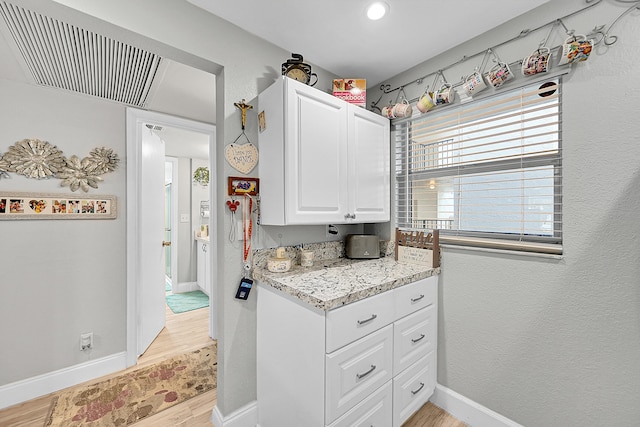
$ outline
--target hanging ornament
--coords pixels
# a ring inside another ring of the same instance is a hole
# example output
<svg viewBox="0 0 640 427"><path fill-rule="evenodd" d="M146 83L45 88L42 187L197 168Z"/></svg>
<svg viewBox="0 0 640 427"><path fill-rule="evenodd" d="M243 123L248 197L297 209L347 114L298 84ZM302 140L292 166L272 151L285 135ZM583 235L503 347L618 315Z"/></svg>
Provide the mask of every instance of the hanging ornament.
<svg viewBox="0 0 640 427"><path fill-rule="evenodd" d="M241 110L241 124L242 132L236 139L234 142L225 147L225 157L230 165L235 169L242 173L247 174L251 172L257 164L258 160L258 151L256 146L252 144L245 132L246 118L246 112L254 107L246 103L244 99L239 103L234 103L235 106ZM238 141L243 135L247 142L246 144L239 144Z"/></svg>

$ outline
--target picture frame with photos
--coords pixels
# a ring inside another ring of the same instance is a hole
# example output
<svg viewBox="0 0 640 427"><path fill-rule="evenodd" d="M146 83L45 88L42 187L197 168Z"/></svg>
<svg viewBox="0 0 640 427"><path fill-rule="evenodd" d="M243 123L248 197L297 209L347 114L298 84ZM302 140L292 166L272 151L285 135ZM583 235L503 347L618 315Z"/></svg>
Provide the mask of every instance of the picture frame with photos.
<svg viewBox="0 0 640 427"><path fill-rule="evenodd" d="M117 219L117 198L112 195L87 195L81 196L73 194L34 193L0 191L0 220L68 219Z"/></svg>

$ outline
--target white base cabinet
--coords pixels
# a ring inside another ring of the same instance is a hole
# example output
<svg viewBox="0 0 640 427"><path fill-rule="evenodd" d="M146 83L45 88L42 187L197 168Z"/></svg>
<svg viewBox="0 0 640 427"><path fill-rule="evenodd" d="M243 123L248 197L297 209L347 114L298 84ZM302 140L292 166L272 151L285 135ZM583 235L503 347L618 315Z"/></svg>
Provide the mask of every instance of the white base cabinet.
<svg viewBox="0 0 640 427"><path fill-rule="evenodd" d="M398 427L425 403L434 392L436 382L437 276L433 276L327 312L317 309L267 285L258 282L257 329L257 387L259 427L304 427L389 426Z"/></svg>
<svg viewBox="0 0 640 427"><path fill-rule="evenodd" d="M210 271L210 265L208 251L209 247L209 243L201 240L197 240L197 254L196 259L197 265L196 270L197 274L196 281L198 286L205 294L209 295Z"/></svg>

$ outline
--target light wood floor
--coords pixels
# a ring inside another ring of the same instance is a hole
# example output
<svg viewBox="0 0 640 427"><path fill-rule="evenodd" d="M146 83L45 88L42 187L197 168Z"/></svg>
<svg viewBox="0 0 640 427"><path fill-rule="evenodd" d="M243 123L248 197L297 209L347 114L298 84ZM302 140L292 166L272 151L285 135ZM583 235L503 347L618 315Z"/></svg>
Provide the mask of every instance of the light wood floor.
<svg viewBox="0 0 640 427"><path fill-rule="evenodd" d="M208 324L209 308L201 309L175 315L167 306L166 311L166 326L149 348L139 359L137 365L126 370L86 382L89 384L119 375L125 372L141 368L176 355L198 349L212 341L208 335ZM213 427L210 421L211 413L216 401L216 390L212 390L136 423L136 427ZM43 427L50 406L51 398L57 394L53 393L0 411L0 427Z"/></svg>
<svg viewBox="0 0 640 427"><path fill-rule="evenodd" d="M208 336L208 309L201 309L174 315L167 306L167 320L165 328L147 351L139 359L138 365L123 371L87 382L92 383L152 364L170 357L197 349L211 342ZM210 420L212 411L216 401L216 390L212 390L159 413L135 424L136 427L214 427ZM43 427L54 393L0 411L0 427ZM428 403L402 426L404 427L465 427L466 425L432 404Z"/></svg>

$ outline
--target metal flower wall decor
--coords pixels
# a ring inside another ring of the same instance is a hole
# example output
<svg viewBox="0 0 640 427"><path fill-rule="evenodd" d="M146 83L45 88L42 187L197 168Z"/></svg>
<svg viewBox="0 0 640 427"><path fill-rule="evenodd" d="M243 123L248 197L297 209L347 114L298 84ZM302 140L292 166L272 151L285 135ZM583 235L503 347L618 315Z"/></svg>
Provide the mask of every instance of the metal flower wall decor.
<svg viewBox="0 0 640 427"><path fill-rule="evenodd" d="M65 162L64 157L61 150L48 142L37 139L24 139L23 141L16 142L0 160L0 167L9 172L14 172L25 176L29 178L42 179L50 178L60 171Z"/></svg>
<svg viewBox="0 0 640 427"><path fill-rule="evenodd" d="M87 157L80 159L76 155L66 158L58 148L48 142L37 139L25 139L12 145L4 155L0 154L0 178L9 178L8 172L18 173L32 179L43 179L56 178L61 179L61 186L67 186L74 192L80 189L87 193L90 187L98 189L98 183L104 181L100 175L115 171L120 161L118 155L111 149L103 147L94 148Z"/></svg>

